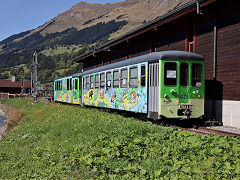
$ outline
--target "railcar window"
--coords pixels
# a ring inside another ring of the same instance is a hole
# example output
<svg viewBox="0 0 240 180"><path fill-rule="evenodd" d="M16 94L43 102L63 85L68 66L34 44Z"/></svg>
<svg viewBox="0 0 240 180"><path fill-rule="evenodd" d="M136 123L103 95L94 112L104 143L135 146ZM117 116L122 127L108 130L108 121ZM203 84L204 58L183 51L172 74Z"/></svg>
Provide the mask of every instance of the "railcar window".
<svg viewBox="0 0 240 180"><path fill-rule="evenodd" d="M130 78L129 83L130 87L137 87L138 85L138 68L137 67L133 67L131 68L130 69Z"/></svg>
<svg viewBox="0 0 240 180"><path fill-rule="evenodd" d="M126 69L121 69L121 84L120 82L121 88L127 87L128 74L128 70Z"/></svg>
<svg viewBox="0 0 240 180"><path fill-rule="evenodd" d="M95 89L98 89L99 87L99 74L95 74Z"/></svg>
<svg viewBox="0 0 240 180"><path fill-rule="evenodd" d="M143 65L141 67L141 86L145 86L146 78L146 67L147 66Z"/></svg>
<svg viewBox="0 0 240 180"><path fill-rule="evenodd" d="M78 79L75 79L75 90L79 89L78 88Z"/></svg>
<svg viewBox="0 0 240 180"><path fill-rule="evenodd" d="M72 90L72 78L70 78L69 81L70 81L70 85L68 86L70 86L70 90Z"/></svg>
<svg viewBox="0 0 240 180"><path fill-rule="evenodd" d="M180 86L187 86L188 84L188 80L189 68L188 63L181 63L180 66Z"/></svg>
<svg viewBox="0 0 240 180"><path fill-rule="evenodd" d="M78 82L79 87L78 87L80 91L81 89L81 78L79 76L78 80L79 84Z"/></svg>
<svg viewBox="0 0 240 180"><path fill-rule="evenodd" d="M93 89L94 87L94 76L92 74L90 77L90 88Z"/></svg>
<svg viewBox="0 0 240 180"><path fill-rule="evenodd" d="M69 79L67 79L67 90L69 90Z"/></svg>
<svg viewBox="0 0 240 180"><path fill-rule="evenodd" d="M203 86L202 85L202 65L200 64L194 64L196 63L192 64L192 80L191 82L192 86L199 87Z"/></svg>
<svg viewBox="0 0 240 180"><path fill-rule="evenodd" d="M85 79L86 79L86 89L89 90L90 88L90 80L88 75Z"/></svg>
<svg viewBox="0 0 240 180"><path fill-rule="evenodd" d="M164 63L164 85L171 86L176 86L177 82L177 64L174 62L168 62Z"/></svg>
<svg viewBox="0 0 240 180"><path fill-rule="evenodd" d="M115 88L119 88L119 70L115 70L114 72L113 70L113 87Z"/></svg>
<svg viewBox="0 0 240 180"><path fill-rule="evenodd" d="M83 85L83 89L86 89L86 83L85 85L86 81L84 76L82 79L83 83L82 81Z"/></svg>
<svg viewBox="0 0 240 180"><path fill-rule="evenodd" d="M104 88L105 84L105 73L101 73L100 76L100 88Z"/></svg>
<svg viewBox="0 0 240 180"><path fill-rule="evenodd" d="M111 72L107 72L106 75L106 87L109 88L111 87L111 83L112 77Z"/></svg>
<svg viewBox="0 0 240 180"><path fill-rule="evenodd" d="M58 90L58 81L56 81L56 90Z"/></svg>

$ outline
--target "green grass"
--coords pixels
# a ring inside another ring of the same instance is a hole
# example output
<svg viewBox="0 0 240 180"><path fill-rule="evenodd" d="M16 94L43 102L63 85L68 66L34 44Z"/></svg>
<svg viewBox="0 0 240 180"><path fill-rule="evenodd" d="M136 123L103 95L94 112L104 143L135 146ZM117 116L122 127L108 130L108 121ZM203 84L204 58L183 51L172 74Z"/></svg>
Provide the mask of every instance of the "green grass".
<svg viewBox="0 0 240 180"><path fill-rule="evenodd" d="M131 118L124 118L118 114L105 112L94 108L82 108L78 106L38 103L32 106L29 100L10 99L2 101L5 104L25 109L23 123L12 131L0 144L0 177L3 179L20 178L24 179L35 178L60 179L64 178L69 179L109 178L126 179L132 178L169 179L232 179L240 177L240 139L233 137L209 136L196 135L192 133L174 129L166 128Z"/></svg>
<svg viewBox="0 0 240 180"><path fill-rule="evenodd" d="M41 51L41 53L42 53L47 56L52 56L61 54L66 53L75 53L81 50L82 48L82 47L74 45L72 45L68 47L57 46L57 48L56 49L52 49L52 48Z"/></svg>

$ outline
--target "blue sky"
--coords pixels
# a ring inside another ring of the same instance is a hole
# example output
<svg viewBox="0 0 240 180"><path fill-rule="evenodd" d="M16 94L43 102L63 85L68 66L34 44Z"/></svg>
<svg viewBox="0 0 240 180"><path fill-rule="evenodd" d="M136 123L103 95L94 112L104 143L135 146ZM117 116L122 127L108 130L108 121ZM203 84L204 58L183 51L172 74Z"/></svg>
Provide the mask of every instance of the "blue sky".
<svg viewBox="0 0 240 180"><path fill-rule="evenodd" d="M0 41L14 34L33 29L41 25L55 17L59 14L69 9L74 5L82 0L0 0ZM94 3L102 3L100 4L109 3L113 3L121 0L84 0L85 2Z"/></svg>

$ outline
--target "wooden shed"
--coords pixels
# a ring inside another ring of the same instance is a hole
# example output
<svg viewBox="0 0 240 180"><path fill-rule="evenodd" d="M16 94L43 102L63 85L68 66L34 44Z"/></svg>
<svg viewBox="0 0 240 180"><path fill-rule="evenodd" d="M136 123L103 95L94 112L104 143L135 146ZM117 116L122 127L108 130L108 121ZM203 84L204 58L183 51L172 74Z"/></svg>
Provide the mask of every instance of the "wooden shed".
<svg viewBox="0 0 240 180"><path fill-rule="evenodd" d="M22 91L23 88L23 93L29 94L28 93L30 92L31 86L31 82L30 80L24 81L20 81L4 80L0 80L0 90L1 98L8 98L10 96L20 96L20 95Z"/></svg>
<svg viewBox="0 0 240 180"><path fill-rule="evenodd" d="M120 37L96 49L86 53L74 59L75 62L83 62L83 71L127 59L144 54L166 50L176 50L189 51L204 56L206 63L205 75L206 79L206 92L205 119L214 119L223 122L224 125L236 127L240 127L240 75L240 13L239 9L240 5L240 1L236 0L193 0L188 3L151 22Z"/></svg>

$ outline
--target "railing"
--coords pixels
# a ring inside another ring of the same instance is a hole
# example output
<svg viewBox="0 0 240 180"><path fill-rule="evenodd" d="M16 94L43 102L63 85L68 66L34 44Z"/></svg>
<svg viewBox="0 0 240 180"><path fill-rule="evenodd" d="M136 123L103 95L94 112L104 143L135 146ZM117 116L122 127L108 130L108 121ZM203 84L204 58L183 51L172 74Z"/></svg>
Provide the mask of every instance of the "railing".
<svg viewBox="0 0 240 180"><path fill-rule="evenodd" d="M9 93L0 93L0 99L9 99Z"/></svg>

